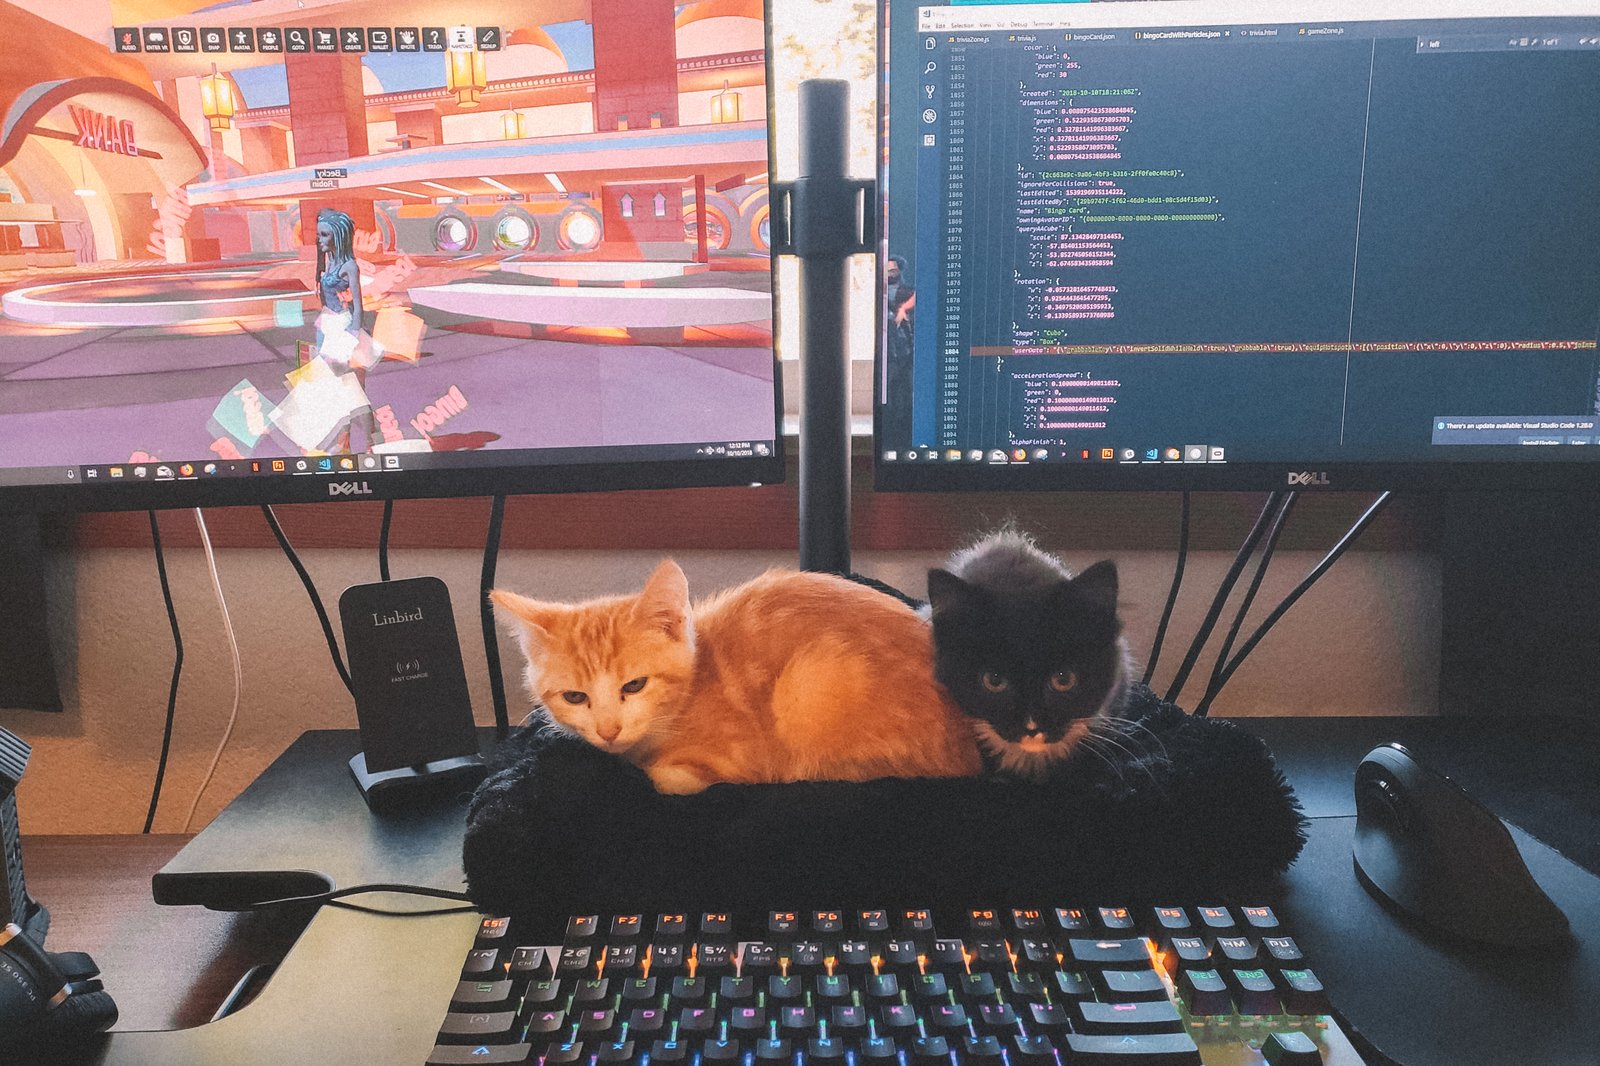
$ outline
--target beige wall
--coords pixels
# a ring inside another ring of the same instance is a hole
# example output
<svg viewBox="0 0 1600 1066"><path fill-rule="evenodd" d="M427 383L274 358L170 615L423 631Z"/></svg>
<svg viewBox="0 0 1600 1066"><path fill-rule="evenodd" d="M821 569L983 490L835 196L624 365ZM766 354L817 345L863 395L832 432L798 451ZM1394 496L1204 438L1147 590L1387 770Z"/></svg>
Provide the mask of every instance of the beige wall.
<svg viewBox="0 0 1600 1066"><path fill-rule="evenodd" d="M66 714L0 711L0 723L34 745L34 758L19 790L21 821L26 833L131 833L141 828L159 750L172 651L152 558L147 550L113 549L50 557L46 577ZM1438 660L1439 582L1437 562L1426 555L1355 552L1345 558L1288 614L1215 706L1220 714L1312 714L1435 713ZM242 549L220 552L219 568L243 655L243 693L236 730L195 816L198 829L305 729L355 727L355 712L328 659L313 613L287 561L275 550ZM162 832L183 831L185 816L224 728L233 693L229 656L200 551L171 551L168 562L187 652L172 753L155 828ZM660 553L642 552L507 552L499 564L501 584L553 599L631 591L642 582ZM394 576L437 575L451 587L477 718L493 722L476 608L478 554L443 550L394 553ZM1170 577L1171 555L1153 552L1120 554L1127 631L1141 659L1148 650ZM775 552L679 552L694 591L705 592L794 561L792 554ZM374 551L307 551L305 561L331 609L344 585L377 578ZM1231 555L1204 552L1191 559L1172 634L1192 634ZM858 569L921 595L933 553L857 553ZM1281 554L1259 600L1272 604L1316 561L1310 553ZM517 649L501 641L512 706L522 706ZM1164 686L1181 659L1184 645L1169 638L1157 679ZM1067 558L1080 568L1093 558Z"/></svg>

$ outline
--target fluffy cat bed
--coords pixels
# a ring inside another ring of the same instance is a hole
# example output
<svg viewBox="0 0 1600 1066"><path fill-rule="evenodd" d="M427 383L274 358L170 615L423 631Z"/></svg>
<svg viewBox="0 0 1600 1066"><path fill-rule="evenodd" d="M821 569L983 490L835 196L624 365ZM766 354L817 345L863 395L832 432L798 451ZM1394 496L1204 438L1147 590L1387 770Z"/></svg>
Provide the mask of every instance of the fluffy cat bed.
<svg viewBox="0 0 1600 1066"><path fill-rule="evenodd" d="M512 734L491 759L493 770L471 802L463 856L469 892L479 907L558 935L568 913L732 910L757 916L772 908L922 905L942 908L1218 898L1252 891L1288 867L1305 843L1305 821L1298 802L1262 742L1227 722L1191 717L1138 684L1124 716L1139 723L1122 740L1127 750L1108 763L1080 749L1040 783L997 777L714 786L695 796L660 795L637 767L575 739L526 727Z"/></svg>

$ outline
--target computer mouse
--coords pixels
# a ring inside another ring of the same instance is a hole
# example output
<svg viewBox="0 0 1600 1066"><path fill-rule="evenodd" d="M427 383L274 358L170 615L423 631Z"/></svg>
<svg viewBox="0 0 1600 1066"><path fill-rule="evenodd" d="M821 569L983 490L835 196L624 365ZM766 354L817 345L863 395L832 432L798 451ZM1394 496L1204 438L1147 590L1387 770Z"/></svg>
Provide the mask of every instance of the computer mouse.
<svg viewBox="0 0 1600 1066"><path fill-rule="evenodd" d="M1513 948L1551 944L1570 935L1568 920L1534 880L1504 823L1451 779L1418 763L1402 745L1385 744L1367 753L1354 775L1357 822L1353 850L1356 875L1369 892L1429 926L1467 940Z"/></svg>

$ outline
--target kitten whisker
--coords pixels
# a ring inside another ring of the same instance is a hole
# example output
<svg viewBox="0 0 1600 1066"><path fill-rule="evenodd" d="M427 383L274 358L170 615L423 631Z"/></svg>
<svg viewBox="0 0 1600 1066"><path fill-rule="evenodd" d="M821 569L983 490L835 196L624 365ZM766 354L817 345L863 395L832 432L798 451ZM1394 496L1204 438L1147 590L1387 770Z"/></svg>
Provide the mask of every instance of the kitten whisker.
<svg viewBox="0 0 1600 1066"><path fill-rule="evenodd" d="M1158 750L1164 759L1168 755L1165 744L1161 737L1140 721L1116 716L1108 716L1091 724L1091 729L1100 726L1113 730L1130 743L1139 745L1147 751L1150 746Z"/></svg>

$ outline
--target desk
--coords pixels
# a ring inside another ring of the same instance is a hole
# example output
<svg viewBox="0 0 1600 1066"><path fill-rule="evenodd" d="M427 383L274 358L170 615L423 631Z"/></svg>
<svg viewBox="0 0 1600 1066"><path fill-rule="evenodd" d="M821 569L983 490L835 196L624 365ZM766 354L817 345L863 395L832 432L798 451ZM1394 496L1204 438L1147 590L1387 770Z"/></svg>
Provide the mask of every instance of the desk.
<svg viewBox="0 0 1600 1066"><path fill-rule="evenodd" d="M1314 820L1311 844L1285 880L1282 910L1353 1027L1408 1066L1588 1066L1600 1058L1586 1020L1600 996L1600 812L1600 730L1547 720L1459 719L1251 719L1237 723L1267 740ZM1554 850L1517 834L1537 874L1571 917L1580 945L1572 958L1508 966L1496 957L1440 949L1379 907L1355 884L1348 857L1354 810L1349 781L1361 754L1386 740L1400 740L1514 821L1533 827ZM117 1032L90 1061L184 1066L223 1062L420 1063L426 1055L476 923L470 915L392 919L327 908L317 912L257 1001L224 1021L186 1032ZM360 743L354 730L308 732L156 876L158 898L201 903L276 896L287 883L305 887L387 880L458 886L461 808L454 804L398 819L375 819L367 813L343 765ZM376 905L422 909L426 901L376 897Z"/></svg>

